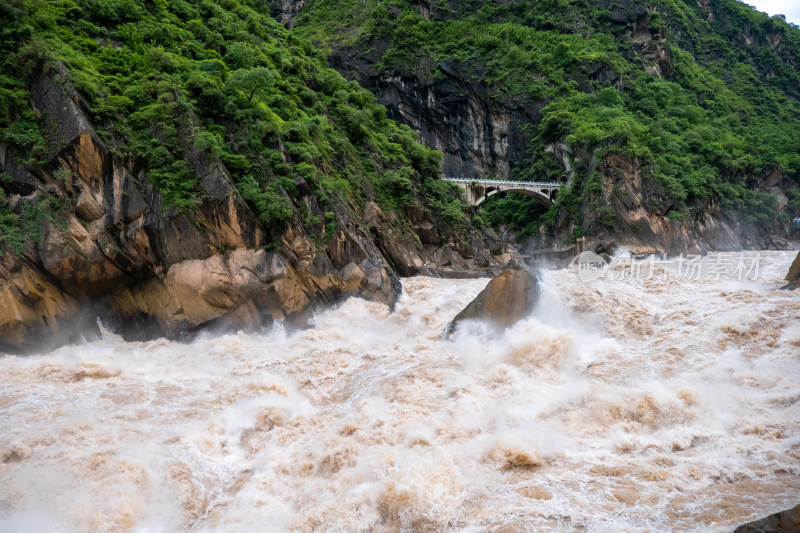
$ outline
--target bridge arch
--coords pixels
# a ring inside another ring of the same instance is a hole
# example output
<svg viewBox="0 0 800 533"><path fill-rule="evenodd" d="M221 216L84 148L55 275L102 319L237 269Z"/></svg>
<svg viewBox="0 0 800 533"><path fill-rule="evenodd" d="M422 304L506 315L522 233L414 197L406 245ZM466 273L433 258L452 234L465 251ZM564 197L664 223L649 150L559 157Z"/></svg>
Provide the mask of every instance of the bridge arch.
<svg viewBox="0 0 800 533"><path fill-rule="evenodd" d="M451 177L441 177L445 180L452 182L463 190L466 201L473 206L478 206L488 197L498 193L517 192L533 198L545 207L551 207L557 191L565 184L554 182L532 182L485 179L470 179Z"/></svg>
<svg viewBox="0 0 800 533"><path fill-rule="evenodd" d="M479 206L490 196L492 196L498 193L519 193L534 199L546 208L548 208L552 206L554 202L551 196L550 191L544 190L540 193L540 192L519 188L509 188L499 189L495 187L490 191L487 189L486 193L477 198L475 205ZM556 191L552 191L552 196L554 197Z"/></svg>

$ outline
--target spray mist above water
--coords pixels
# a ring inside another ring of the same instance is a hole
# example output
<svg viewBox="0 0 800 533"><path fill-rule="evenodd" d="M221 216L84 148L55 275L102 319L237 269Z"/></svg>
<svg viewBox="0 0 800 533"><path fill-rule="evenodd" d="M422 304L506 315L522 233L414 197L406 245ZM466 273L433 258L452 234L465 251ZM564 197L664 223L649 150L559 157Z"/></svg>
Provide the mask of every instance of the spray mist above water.
<svg viewBox="0 0 800 533"><path fill-rule="evenodd" d="M147 532L198 531L730 531L735 524L796 504L800 497L800 302L797 293L776 290L793 257L787 252L763 252L758 279L686 280L668 265L660 265L659 277L623 279L609 274L584 283L576 268L541 273L542 298L534 314L498 335L479 323L464 323L448 341L440 337L446 325L486 284L487 280L443 280L419 277L403 280L404 294L392 314L385 306L355 299L316 316L314 328L289 334L279 327L264 333L203 337L188 345L162 340L130 344L107 332L102 340L37 356L0 358L0 532L114 531ZM605 274L628 268L617 261Z"/></svg>

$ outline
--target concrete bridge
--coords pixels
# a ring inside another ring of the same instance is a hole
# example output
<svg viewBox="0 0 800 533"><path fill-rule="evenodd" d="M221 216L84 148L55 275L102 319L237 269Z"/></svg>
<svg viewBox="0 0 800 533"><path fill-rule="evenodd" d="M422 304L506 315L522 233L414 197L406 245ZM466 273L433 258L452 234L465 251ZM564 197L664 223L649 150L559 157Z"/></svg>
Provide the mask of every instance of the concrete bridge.
<svg viewBox="0 0 800 533"><path fill-rule="evenodd" d="M442 177L441 179L455 183L465 191L465 199L469 205L477 206L490 196L499 192L517 192L534 198L546 207L551 207L557 191L567 184L557 183L533 182L459 178L453 177Z"/></svg>

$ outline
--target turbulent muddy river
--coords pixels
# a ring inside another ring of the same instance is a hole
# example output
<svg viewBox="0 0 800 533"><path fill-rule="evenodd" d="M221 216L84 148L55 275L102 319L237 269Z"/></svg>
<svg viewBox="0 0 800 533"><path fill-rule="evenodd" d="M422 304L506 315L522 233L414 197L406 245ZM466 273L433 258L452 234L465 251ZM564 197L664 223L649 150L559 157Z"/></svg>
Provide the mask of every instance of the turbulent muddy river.
<svg viewBox="0 0 800 533"><path fill-rule="evenodd" d="M0 356L0 532L114 531L147 532L200 531L234 532L267 531L729 531L737 524L800 502L800 294L777 290L795 253L762 251L757 279L687 279L672 265L656 266L654 276L624 276L626 265L615 266L602 279L584 283L575 268L541 273L543 293L536 313L498 336L477 324L466 324L448 341L439 337L450 319L486 286L487 280L443 280L420 277L403 280L404 294L393 313L384 306L353 298L334 310L317 313L314 328L288 334L279 327L263 333L203 337L188 345L164 340L131 344L109 333L102 340L31 357Z"/></svg>

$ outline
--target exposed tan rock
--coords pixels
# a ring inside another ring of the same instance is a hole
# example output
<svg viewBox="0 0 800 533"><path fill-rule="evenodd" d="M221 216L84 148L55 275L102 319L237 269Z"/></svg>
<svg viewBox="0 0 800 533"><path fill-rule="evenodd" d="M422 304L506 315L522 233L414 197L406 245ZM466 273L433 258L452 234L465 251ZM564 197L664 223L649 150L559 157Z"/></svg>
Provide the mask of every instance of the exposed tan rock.
<svg viewBox="0 0 800 533"><path fill-rule="evenodd" d="M258 309L276 319L282 319L305 310L309 303L309 299L299 284L293 279L291 269L279 255L261 250L236 249L232 252L226 262L219 254L204 260L188 260L171 266L163 280L153 280L128 288L120 288L112 294L113 307L125 317L140 314L153 316L165 330L172 331L183 326L192 328L222 318L248 317L243 326L257 322L253 317L259 314Z"/></svg>
<svg viewBox="0 0 800 533"><path fill-rule="evenodd" d="M536 303L539 293L538 281L535 276L524 270L507 270L500 275L490 281L481 293L460 312L456 316L448 326L445 333L449 336L463 320L479 320L486 321L498 327L507 328L519 320L529 315Z"/></svg>
<svg viewBox="0 0 800 533"><path fill-rule="evenodd" d="M542 228L541 234L535 238L535 248L556 248L573 235L580 223L580 231L594 240L609 240L636 253L698 254L707 251L732 251L744 249L786 249L793 245L786 225L773 222L750 224L743 222L740 216L729 209L724 209L718 198L712 196L703 202L694 204L687 212L670 201L668 196L654 179L643 179L643 174L649 171L637 158L619 153L609 153L596 164L601 177L601 189L590 193L590 199L582 205L582 220L566 212L559 213L552 228ZM784 195L779 191L792 187L790 178L782 171L768 175L755 177L760 190L775 193L780 204ZM564 158L566 168L568 159L574 156L585 160L590 154L573 154L557 144L552 146L555 155ZM610 207L613 211L613 227L603 224L597 206Z"/></svg>
<svg viewBox="0 0 800 533"><path fill-rule="evenodd" d="M0 289L0 347L4 344L13 347L21 346L36 340L37 336L44 334L56 336L61 334L63 325L78 312L78 303L76 299L64 293L39 272L27 266L22 266L18 271L11 273L0 271L4 279Z"/></svg>
<svg viewBox="0 0 800 533"><path fill-rule="evenodd" d="M366 284L367 280L366 276L356 263L350 262L339 270L339 275L343 282L343 290L347 292L354 292Z"/></svg>
<svg viewBox="0 0 800 533"><path fill-rule="evenodd" d="M615 236L616 240L627 245L635 253L686 253L695 254L700 253L701 249L696 236L686 224L667 218L664 213L654 213L646 208L646 202L649 191L644 190L641 177L641 170L637 161L615 154L607 156L602 178L604 201L613 207L616 213Z"/></svg>
<svg viewBox="0 0 800 533"><path fill-rule="evenodd" d="M238 304L242 297L238 289L235 285L226 264L220 256L216 255L204 260L190 260L171 266L164 281L171 299L181 308L176 313L178 319L182 318L194 325L200 324L218 317Z"/></svg>
<svg viewBox="0 0 800 533"><path fill-rule="evenodd" d="M800 283L800 251L794 260L789 270L785 279L791 283Z"/></svg>
<svg viewBox="0 0 800 533"><path fill-rule="evenodd" d="M104 174L104 163L106 159L104 152L104 147L96 139L92 131L86 130L79 134L74 143L73 149L68 151L63 152L59 159L63 166L71 169L72 173L77 177L90 185L97 187L101 185Z"/></svg>
<svg viewBox="0 0 800 533"><path fill-rule="evenodd" d="M299 282L297 275L283 257L276 253L263 250L251 250L239 249L232 252L228 259L228 266L233 275L234 286L244 295L255 303L262 312L269 315L274 319L282 319L305 313L310 308L310 298Z"/></svg>
<svg viewBox="0 0 800 533"><path fill-rule="evenodd" d="M203 223L214 230L209 236L217 248L257 247L266 244L266 239L263 231L257 223L252 213L240 197L231 193L219 201L210 204L201 212Z"/></svg>
<svg viewBox="0 0 800 533"><path fill-rule="evenodd" d="M90 238L87 230L73 217L69 217L65 231L46 221L40 245L41 260L45 270L59 280L67 292L76 296L87 296L100 294L117 284L124 275L121 269L107 258Z"/></svg>
<svg viewBox="0 0 800 533"><path fill-rule="evenodd" d="M416 206L409 206L403 209L412 225L412 229L423 244L436 245L441 242L441 235L438 229L432 221L428 219L424 211L420 208Z"/></svg>
<svg viewBox="0 0 800 533"><path fill-rule="evenodd" d="M76 212L83 220L90 221L96 220L103 216L104 212L101 201L101 199L96 198L94 194L88 188L83 188L76 199Z"/></svg>

